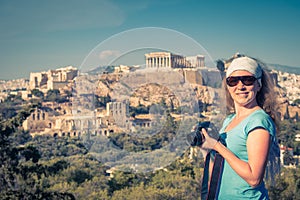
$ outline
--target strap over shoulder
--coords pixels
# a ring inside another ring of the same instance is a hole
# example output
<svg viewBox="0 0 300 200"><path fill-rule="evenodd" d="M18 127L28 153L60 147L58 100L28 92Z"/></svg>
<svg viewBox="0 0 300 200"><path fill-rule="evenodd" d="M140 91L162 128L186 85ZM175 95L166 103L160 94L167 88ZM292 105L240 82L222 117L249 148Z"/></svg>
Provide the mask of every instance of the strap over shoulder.
<svg viewBox="0 0 300 200"><path fill-rule="evenodd" d="M202 180L201 197L202 200L210 200L217 199L219 188L221 178L223 169L224 159L219 153L213 150L209 152L208 152L205 159L205 164L203 178ZM213 167L211 177L209 182L209 166L211 162L210 163L211 158L213 161ZM219 141L226 146L225 141L226 134L225 132L223 136L222 133L219 138Z"/></svg>

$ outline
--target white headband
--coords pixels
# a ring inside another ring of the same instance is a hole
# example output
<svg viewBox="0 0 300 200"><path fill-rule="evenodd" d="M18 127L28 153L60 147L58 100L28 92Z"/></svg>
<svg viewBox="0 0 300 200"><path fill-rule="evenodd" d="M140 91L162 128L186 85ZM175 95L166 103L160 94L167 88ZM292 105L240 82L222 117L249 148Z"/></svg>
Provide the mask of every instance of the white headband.
<svg viewBox="0 0 300 200"><path fill-rule="evenodd" d="M262 70L261 68L255 60L248 57L240 57L235 59L234 59L229 66L226 72L226 78L230 76L234 71L240 70L244 70L249 72L253 74L255 78L257 78L261 87L262 84L261 83Z"/></svg>

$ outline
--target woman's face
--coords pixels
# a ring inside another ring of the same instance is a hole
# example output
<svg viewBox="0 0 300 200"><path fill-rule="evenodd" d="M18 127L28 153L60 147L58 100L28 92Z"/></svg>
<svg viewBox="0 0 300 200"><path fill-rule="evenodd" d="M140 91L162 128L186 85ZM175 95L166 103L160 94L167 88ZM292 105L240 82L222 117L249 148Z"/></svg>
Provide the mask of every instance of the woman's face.
<svg viewBox="0 0 300 200"><path fill-rule="evenodd" d="M242 83L240 80L236 86L231 87L227 85L228 90L235 104L246 107L256 106L257 105L256 98L257 93L260 89L260 87L257 80L256 80L253 85L247 86ZM250 72L241 70L236 70L238 71L234 71L230 76L254 76Z"/></svg>

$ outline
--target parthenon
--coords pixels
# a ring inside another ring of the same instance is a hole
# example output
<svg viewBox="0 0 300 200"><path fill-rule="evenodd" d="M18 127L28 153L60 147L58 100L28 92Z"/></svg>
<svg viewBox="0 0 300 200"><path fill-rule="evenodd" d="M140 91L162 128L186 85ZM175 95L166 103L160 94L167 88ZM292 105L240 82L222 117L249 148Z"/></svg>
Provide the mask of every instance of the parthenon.
<svg viewBox="0 0 300 200"><path fill-rule="evenodd" d="M152 53L145 54L146 60L146 68L193 68L204 67L204 56L201 55L186 57L168 52L150 52Z"/></svg>

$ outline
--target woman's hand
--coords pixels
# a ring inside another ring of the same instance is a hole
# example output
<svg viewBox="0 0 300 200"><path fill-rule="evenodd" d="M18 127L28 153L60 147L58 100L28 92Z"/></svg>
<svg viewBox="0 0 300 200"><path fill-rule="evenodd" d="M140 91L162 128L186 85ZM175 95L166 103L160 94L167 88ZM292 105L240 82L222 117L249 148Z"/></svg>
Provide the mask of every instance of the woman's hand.
<svg viewBox="0 0 300 200"><path fill-rule="evenodd" d="M204 137L204 141L202 145L201 144L201 148L206 149L214 149L214 147L217 143L218 141L215 139L209 136L209 135L206 130L207 129L202 128L202 130L201 130Z"/></svg>

